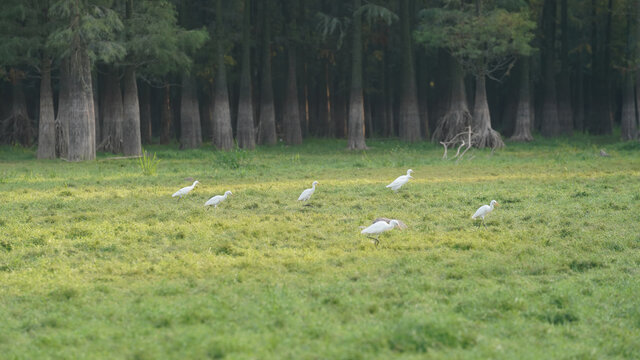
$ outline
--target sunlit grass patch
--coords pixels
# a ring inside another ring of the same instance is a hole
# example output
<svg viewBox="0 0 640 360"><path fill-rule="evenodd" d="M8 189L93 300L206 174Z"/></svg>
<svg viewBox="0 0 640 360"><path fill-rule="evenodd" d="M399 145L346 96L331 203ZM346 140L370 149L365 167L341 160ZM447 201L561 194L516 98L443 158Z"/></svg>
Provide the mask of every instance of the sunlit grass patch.
<svg viewBox="0 0 640 360"><path fill-rule="evenodd" d="M312 140L299 147L276 146L221 154L208 148L184 151L162 146L149 147L161 159L155 176L143 176L135 159L106 160L103 153L96 162L33 161L33 153L0 148L0 310L0 350L8 358L60 357L131 358L457 358L633 358L640 350L636 335L640 325L640 314L637 309L640 230L636 211L640 195L638 146L579 136L562 142L542 140L532 144L511 144L498 153L474 150L472 159L456 163L441 160L441 148L426 142L412 145L387 140L371 141L368 152L348 152L344 141ZM382 234L377 248L359 230L380 216L400 219L409 226ZM469 219L476 209L494 198L501 204L482 224ZM414 178L396 194L384 186L411 167ZM229 189L234 194L216 209L205 210L204 201ZM295 200L315 179L321 183L307 205ZM197 179L202 184L180 201L171 194ZM604 144L611 156L603 159L596 154Z"/></svg>

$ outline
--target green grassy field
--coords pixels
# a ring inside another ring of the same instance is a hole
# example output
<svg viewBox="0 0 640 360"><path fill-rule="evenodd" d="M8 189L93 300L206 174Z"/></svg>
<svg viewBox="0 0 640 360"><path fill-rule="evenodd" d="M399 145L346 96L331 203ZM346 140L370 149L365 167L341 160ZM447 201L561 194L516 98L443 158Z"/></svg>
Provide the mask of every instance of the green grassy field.
<svg viewBox="0 0 640 360"><path fill-rule="evenodd" d="M254 152L217 153L209 149L179 151L174 147L151 147L161 160L156 176L144 176L135 160L106 160L84 163L34 160L34 150L0 147L0 357L4 359L68 358L107 359L211 358L216 359L408 359L439 358L570 359L637 358L640 353L640 143L617 143L615 138L576 138L511 145L499 152L475 151L459 163L441 160L442 149L428 143L409 145L394 141L370 141L367 153L349 153L343 141L312 140L299 147L260 148ZM358 229L379 216L402 219L410 228L382 234L378 249ZM501 204L487 219L486 229L469 219L475 210L493 198ZM384 186L411 167L415 178L396 195ZM189 183L188 176L201 181L200 186L179 203L171 194ZM204 210L204 201L229 189L233 195L216 210ZM296 202L297 196L316 179L320 184L308 207ZM596 155L604 147L611 157Z"/></svg>

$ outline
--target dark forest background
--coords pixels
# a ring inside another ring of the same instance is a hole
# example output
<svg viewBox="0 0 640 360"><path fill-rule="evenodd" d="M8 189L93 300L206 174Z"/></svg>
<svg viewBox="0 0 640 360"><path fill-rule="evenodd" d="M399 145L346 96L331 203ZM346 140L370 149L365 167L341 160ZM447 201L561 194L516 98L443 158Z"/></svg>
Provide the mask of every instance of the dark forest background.
<svg viewBox="0 0 640 360"><path fill-rule="evenodd" d="M406 142L429 141L497 148L504 146L503 139L530 141L534 135L548 137L569 136L573 133L610 134L619 126L622 141L637 140L640 109L640 1L634 0L403 0L387 1L283 0L3 0L0 10L0 142L37 147L38 158L93 159L98 151L140 156L143 144L179 142L181 148L196 148L207 142L219 149L250 148L282 142L295 146L309 137L347 138L349 149L364 149L369 137L397 137Z"/></svg>

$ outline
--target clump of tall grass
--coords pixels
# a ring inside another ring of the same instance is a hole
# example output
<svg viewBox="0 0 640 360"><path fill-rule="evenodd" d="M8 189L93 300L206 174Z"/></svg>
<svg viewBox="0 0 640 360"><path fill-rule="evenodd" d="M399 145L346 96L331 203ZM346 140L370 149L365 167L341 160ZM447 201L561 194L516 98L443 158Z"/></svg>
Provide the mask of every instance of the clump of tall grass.
<svg viewBox="0 0 640 360"><path fill-rule="evenodd" d="M154 151L153 156L147 152L143 148L143 154L138 160L138 164L144 175L150 176L154 176L156 174L157 166L160 161L156 156Z"/></svg>

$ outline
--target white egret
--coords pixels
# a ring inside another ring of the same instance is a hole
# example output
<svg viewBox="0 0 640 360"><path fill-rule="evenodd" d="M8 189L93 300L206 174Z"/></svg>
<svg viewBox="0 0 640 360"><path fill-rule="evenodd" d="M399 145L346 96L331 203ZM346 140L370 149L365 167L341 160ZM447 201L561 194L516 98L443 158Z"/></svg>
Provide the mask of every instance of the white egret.
<svg viewBox="0 0 640 360"><path fill-rule="evenodd" d="M218 195L214 196L207 201L204 206L208 208L207 206L214 206L214 208L217 208L217 205L227 199L228 195L232 195L232 191L227 191L222 195Z"/></svg>
<svg viewBox="0 0 640 360"><path fill-rule="evenodd" d="M404 185L413 177L410 175L413 171L412 169L408 169L407 174L405 175L400 176L393 181L393 182L385 187L390 188L396 192Z"/></svg>
<svg viewBox="0 0 640 360"><path fill-rule="evenodd" d="M314 181L312 184L312 188L307 189L302 192L298 199L298 201L308 201L315 191L315 188L318 183L318 181Z"/></svg>
<svg viewBox="0 0 640 360"><path fill-rule="evenodd" d="M200 183L196 180L191 186L189 186L182 188L173 194L172 197L177 197L180 199L179 200L193 190L197 184L199 184Z"/></svg>
<svg viewBox="0 0 640 360"><path fill-rule="evenodd" d="M383 217L378 217L380 218L376 218L372 223L373 224L379 221L383 221L389 224L392 219L391 219ZM406 229L408 228L406 224L400 220L395 219L398 223L398 225L397 227L402 230L402 229Z"/></svg>
<svg viewBox="0 0 640 360"><path fill-rule="evenodd" d="M395 227L399 227L399 222L396 220L392 220L388 223L384 220L378 221L366 228L361 231L361 234L372 235L378 235L374 238L370 236L366 236L374 240L374 243L377 247L379 243L378 239L380 234L384 232L392 229Z"/></svg>
<svg viewBox="0 0 640 360"><path fill-rule="evenodd" d="M493 211L495 204L495 206L499 206L499 205L496 200L492 200L489 205L484 205L477 209L477 210L471 218L474 219L481 218L482 220L483 226L484 224L484 219L489 213Z"/></svg>

